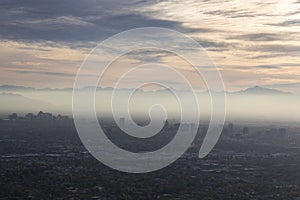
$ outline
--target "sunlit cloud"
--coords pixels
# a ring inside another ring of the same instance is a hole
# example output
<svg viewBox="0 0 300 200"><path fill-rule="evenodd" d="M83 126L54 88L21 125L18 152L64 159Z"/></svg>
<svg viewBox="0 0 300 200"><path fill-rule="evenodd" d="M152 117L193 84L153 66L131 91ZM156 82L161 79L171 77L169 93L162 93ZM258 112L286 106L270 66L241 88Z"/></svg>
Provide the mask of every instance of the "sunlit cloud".
<svg viewBox="0 0 300 200"><path fill-rule="evenodd" d="M155 26L173 29L185 33L200 43L206 50L223 75L227 89L233 90L256 85L271 85L276 87L280 85L291 86L291 90L297 91L293 85L298 83L300 71L300 30L299 26L300 12L300 3L296 0L256 0L252 1L242 0L235 0L223 1L219 0L205 1L190 0L186 1L140 1L136 0L124 1L74 1L70 0L64 1L55 0L46 2L36 1L21 1L12 0L0 2L1 27L0 32L1 42L0 56L1 84L14 84L45 87L71 87L78 69L84 59L99 42L117 33L133 28L148 26ZM192 77L190 67L180 61L170 54L158 52L145 56L145 52L127 55L126 59L121 60L117 63L125 68L144 62L156 62L167 63L179 67ZM106 80L108 86L119 72L115 72ZM114 54L114 49L106 48L107 52ZM183 46L179 41L178 45ZM122 44L118 45L122 48Z"/></svg>

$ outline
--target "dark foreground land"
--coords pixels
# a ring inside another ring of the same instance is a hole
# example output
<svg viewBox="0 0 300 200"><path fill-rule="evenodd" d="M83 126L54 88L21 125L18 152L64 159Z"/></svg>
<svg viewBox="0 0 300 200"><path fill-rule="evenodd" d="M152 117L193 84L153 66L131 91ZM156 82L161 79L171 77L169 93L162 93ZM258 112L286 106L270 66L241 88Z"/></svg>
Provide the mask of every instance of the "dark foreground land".
<svg viewBox="0 0 300 200"><path fill-rule="evenodd" d="M193 147L179 160L167 167L155 172L144 174L129 174L116 171L105 166L91 156L83 146L78 137L72 120L51 122L35 121L0 121L0 199L135 199L267 199L278 199L289 200L300 198L300 162L299 139L296 129L283 131L285 135L273 137L272 133L273 129L269 130L263 127L251 127L243 130L244 135L235 129L236 134L227 131L234 131L231 126L224 134L214 150L205 159L198 159L197 154L199 149L196 141ZM166 135L171 131L166 130ZM131 147L130 143L124 143ZM110 131L114 133L113 127ZM261 137L262 133L267 135Z"/></svg>

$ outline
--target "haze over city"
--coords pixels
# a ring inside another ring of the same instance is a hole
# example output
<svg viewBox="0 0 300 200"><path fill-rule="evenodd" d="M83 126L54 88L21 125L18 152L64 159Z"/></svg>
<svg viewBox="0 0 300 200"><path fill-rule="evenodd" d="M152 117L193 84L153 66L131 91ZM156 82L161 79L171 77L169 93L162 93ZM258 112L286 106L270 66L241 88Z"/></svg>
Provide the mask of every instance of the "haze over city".
<svg viewBox="0 0 300 200"><path fill-rule="evenodd" d="M300 0L48 0L0 0L0 199L53 199L152 200L157 199L176 200L300 200Z"/></svg>

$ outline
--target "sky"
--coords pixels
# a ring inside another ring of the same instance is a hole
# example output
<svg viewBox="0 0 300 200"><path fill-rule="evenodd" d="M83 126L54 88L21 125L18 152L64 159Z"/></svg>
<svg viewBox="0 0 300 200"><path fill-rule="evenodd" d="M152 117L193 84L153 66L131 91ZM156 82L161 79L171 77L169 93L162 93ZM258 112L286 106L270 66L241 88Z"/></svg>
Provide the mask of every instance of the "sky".
<svg viewBox="0 0 300 200"><path fill-rule="evenodd" d="M116 34L129 29L144 27L160 27L172 29L183 33L194 39L204 47L211 59L218 68L223 78L226 90L233 91L259 85L296 93L300 93L300 0L292 0L188 0L184 1L174 0L157 0L153 1L139 0L119 1L111 0L3 0L0 3L0 84L19 85L41 88L47 87L54 88L72 87L78 70L84 59L95 46L104 40ZM164 55L160 52L153 54L149 52L146 59L134 54L129 55L118 62L123 66L136 64L141 60L153 60L183 67L182 63L169 54ZM113 72L106 77L109 84L109 77L115 77Z"/></svg>

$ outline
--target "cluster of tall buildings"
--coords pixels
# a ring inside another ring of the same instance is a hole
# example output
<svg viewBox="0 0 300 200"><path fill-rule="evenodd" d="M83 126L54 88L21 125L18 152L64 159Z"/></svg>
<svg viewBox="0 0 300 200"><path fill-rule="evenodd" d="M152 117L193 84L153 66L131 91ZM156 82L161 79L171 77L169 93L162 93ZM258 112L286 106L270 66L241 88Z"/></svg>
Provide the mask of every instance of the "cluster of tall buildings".
<svg viewBox="0 0 300 200"><path fill-rule="evenodd" d="M182 123L182 124L174 122L174 123L169 122L169 120L166 120L162 122L164 131L165 130L178 130L180 126L180 129L185 132L192 132L197 131L198 128L195 123ZM126 126L130 126L130 124L126 123L126 119L124 117L120 117L119 120L118 125L122 128Z"/></svg>
<svg viewBox="0 0 300 200"><path fill-rule="evenodd" d="M69 120L69 118L68 116L60 115L60 114L56 116L51 113L46 113L42 111L41 111L36 114L36 115L32 113L28 113L24 116L18 116L18 114L17 113L13 113L9 115L8 114L8 119L11 121L25 120L29 121L34 120L41 120L45 121L60 120Z"/></svg>

